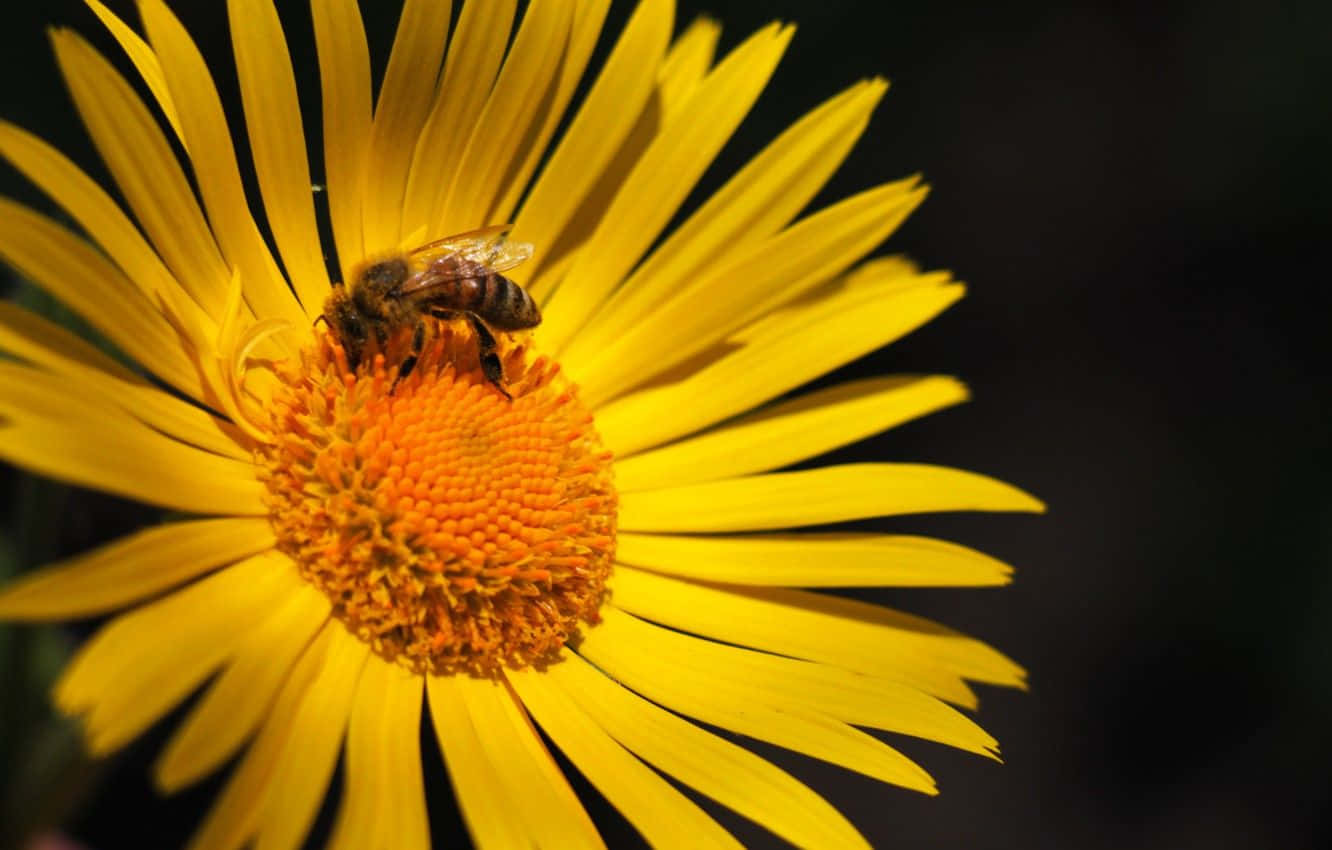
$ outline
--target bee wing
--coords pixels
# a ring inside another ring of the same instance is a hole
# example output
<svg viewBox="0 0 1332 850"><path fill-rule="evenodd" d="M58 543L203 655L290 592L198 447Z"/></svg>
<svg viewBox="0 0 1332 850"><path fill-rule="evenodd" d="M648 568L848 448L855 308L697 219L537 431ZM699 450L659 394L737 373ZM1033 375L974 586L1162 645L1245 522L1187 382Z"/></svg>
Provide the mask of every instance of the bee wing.
<svg viewBox="0 0 1332 850"><path fill-rule="evenodd" d="M455 235L424 245L410 252L408 256L412 266L420 270L405 282L399 291L406 294L453 280L478 277L493 272L501 272L519 265L531 256L534 247L529 243L509 241L508 235L512 228L512 224L504 224Z"/></svg>

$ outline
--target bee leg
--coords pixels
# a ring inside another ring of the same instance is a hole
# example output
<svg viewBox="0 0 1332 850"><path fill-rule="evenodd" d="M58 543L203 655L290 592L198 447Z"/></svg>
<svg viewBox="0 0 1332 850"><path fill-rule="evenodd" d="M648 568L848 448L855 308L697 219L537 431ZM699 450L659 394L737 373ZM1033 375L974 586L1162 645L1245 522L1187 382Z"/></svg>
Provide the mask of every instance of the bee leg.
<svg viewBox="0 0 1332 850"><path fill-rule="evenodd" d="M508 400L513 398L503 385L502 365L497 352L497 344L493 335L485 325L475 314L467 313L466 317L476 333L480 363L484 377L501 392Z"/></svg>
<svg viewBox="0 0 1332 850"><path fill-rule="evenodd" d="M344 315L340 323L341 333L334 335L339 337L351 372L355 374L360 364L366 341L366 330L363 322L354 316Z"/></svg>
<svg viewBox="0 0 1332 850"><path fill-rule="evenodd" d="M393 394L399 382L405 379L413 370L424 347L426 331L425 323L418 321L415 327L412 339L410 354L404 359L399 367L389 394Z"/></svg>

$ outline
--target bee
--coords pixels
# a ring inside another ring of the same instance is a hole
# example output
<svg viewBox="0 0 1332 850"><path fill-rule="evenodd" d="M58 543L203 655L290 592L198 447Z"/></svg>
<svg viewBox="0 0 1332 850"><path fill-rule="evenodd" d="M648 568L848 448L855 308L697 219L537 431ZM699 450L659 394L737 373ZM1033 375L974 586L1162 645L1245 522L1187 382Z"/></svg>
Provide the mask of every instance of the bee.
<svg viewBox="0 0 1332 850"><path fill-rule="evenodd" d="M536 327L542 319L535 301L519 284L501 274L531 257L532 244L507 240L511 225L500 225L450 236L402 254L366 264L360 269L350 289L339 282L334 288L321 315L344 349L350 367L355 370L372 338L382 350L390 338L402 328L413 327L410 353L400 364L394 386L412 372L426 342L428 317L444 321L463 318L471 325L477 340L480 365L485 378L510 399L504 383L494 332L510 332Z"/></svg>

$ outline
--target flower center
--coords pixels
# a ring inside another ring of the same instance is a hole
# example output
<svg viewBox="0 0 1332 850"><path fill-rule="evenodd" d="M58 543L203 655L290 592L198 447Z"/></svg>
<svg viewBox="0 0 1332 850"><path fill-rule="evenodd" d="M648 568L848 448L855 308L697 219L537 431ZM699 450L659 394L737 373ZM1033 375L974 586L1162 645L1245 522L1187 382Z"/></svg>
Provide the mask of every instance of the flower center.
<svg viewBox="0 0 1332 850"><path fill-rule="evenodd" d="M330 597L335 615L381 655L420 672L491 674L503 665L523 667L549 660L583 623L596 623L614 553L617 502L609 459L573 384L560 376L558 365L514 345L503 355L504 383L512 401L482 376L472 331L456 323L437 327L410 375L394 384L410 334L402 334L352 372L342 349L326 333L296 361L279 366L283 384L270 409L273 443L258 450L279 548L295 560L303 576Z"/></svg>

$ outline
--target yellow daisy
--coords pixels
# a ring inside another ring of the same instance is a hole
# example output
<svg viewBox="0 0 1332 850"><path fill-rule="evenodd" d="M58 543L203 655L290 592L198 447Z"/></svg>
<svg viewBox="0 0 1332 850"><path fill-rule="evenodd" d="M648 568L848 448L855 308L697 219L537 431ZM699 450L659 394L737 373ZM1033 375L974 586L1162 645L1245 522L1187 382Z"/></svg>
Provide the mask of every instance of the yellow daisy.
<svg viewBox="0 0 1332 850"><path fill-rule="evenodd" d="M600 846L598 834L546 746L547 738L655 846L736 846L735 840L666 776L801 846L861 847L865 840L826 800L779 768L689 719L812 756L902 787L936 793L929 774L861 727L910 735L993 756L996 742L953 706L975 707L970 681L1021 687L1022 668L981 642L898 611L798 588L1004 584L1010 570L985 555L934 539L869 533L792 533L779 530L889 515L956 510L1040 511L1036 499L985 476L934 466L880 462L772 472L965 399L965 387L949 377L873 377L787 398L786 393L913 330L957 300L963 287L895 257L861 262L925 196L916 178L892 182L801 215L862 133L887 84L861 81L800 118L667 236L663 230L765 86L793 32L773 23L717 59L718 25L698 20L672 42L672 0L641 0L556 141L607 14L608 0L532 0L518 21L515 0L406 3L377 95L356 0L312 0L322 95L323 175L312 176L287 41L271 0L228 0L243 115L225 115L207 62L162 0L139 0L143 34L88 0L132 61L153 103L75 32L53 31L54 52L80 115L128 211L57 150L14 125L0 125L0 153L44 191L84 233L0 198L0 257L78 312L142 369L131 371L56 325L8 304L0 314L0 405L0 456L28 470L188 514L17 581L0 593L0 617L16 621L87 617L124 608L86 644L55 687L57 705L81 718L92 754L118 749L197 689L200 694L154 768L161 789L174 792L240 757L193 848L295 848L305 839L343 751L347 776L331 844L353 848L430 846L417 730L425 703L467 827L479 846ZM498 255L545 316L534 332L505 331L489 267ZM417 247L456 234L512 223L475 256ZM330 307L379 276L390 318L359 302L352 324ZM246 138L263 210L250 206L233 129ZM476 263L446 297L438 264ZM467 302L463 284L493 288Z"/></svg>

